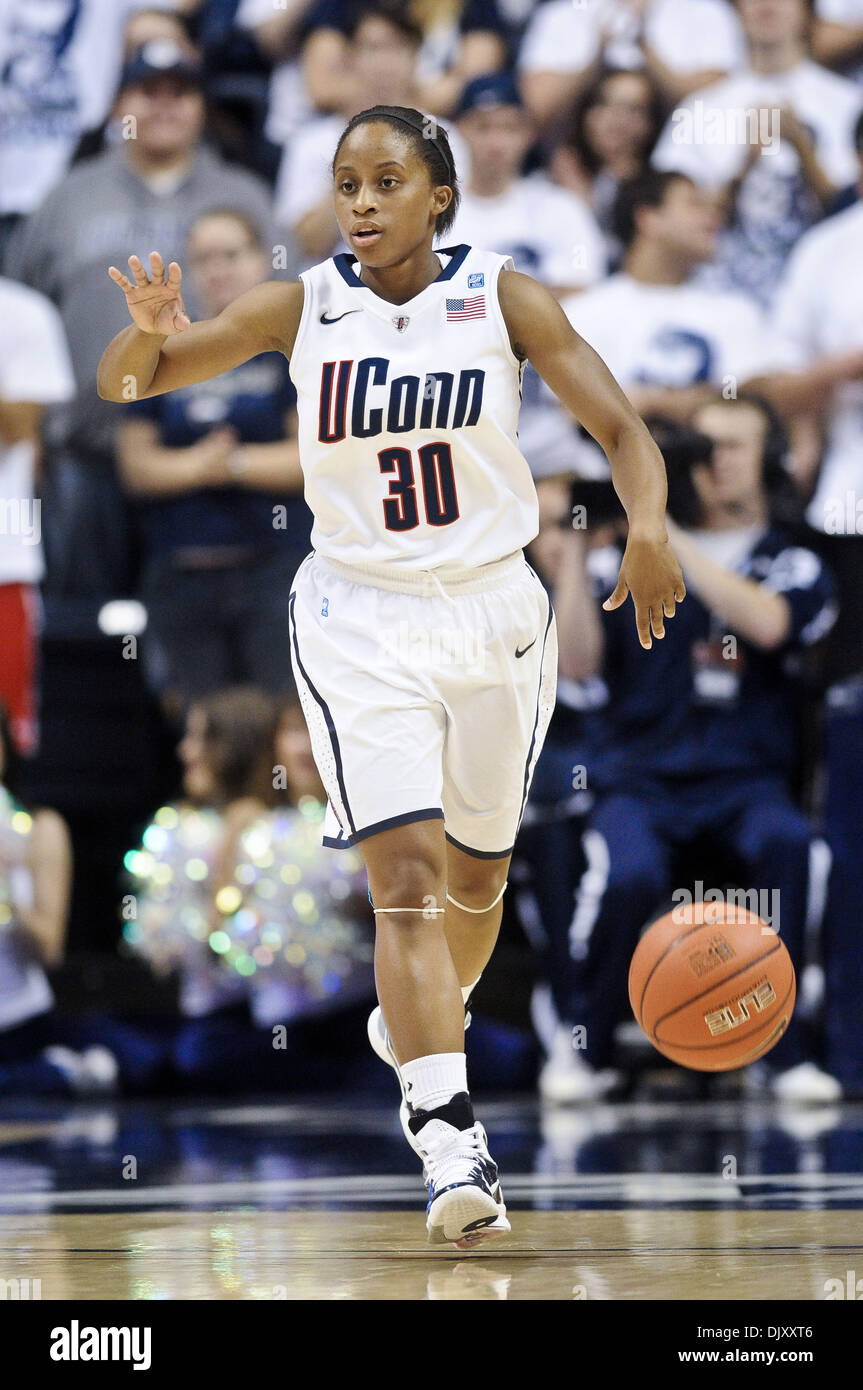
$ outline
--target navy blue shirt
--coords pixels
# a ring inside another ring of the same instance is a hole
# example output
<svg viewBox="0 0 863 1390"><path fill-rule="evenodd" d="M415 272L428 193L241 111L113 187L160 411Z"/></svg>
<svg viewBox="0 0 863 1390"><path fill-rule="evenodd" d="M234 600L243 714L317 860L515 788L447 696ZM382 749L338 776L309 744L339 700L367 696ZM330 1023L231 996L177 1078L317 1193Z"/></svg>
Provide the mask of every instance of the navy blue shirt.
<svg viewBox="0 0 863 1390"><path fill-rule="evenodd" d="M794 660L828 631L836 614L834 582L817 556L776 529L763 533L736 571L785 596L791 609L791 633L782 648L766 652L734 636L727 623L716 619L691 589L665 627L666 636L647 651L639 645L631 600L612 613L602 612L606 649L603 675L610 694L605 722L609 743L597 761L597 772L606 789L637 789L639 780L696 778L723 774L790 777L796 756Z"/></svg>
<svg viewBox="0 0 863 1390"><path fill-rule="evenodd" d="M335 28L346 34L350 33L358 15L369 7L360 0L319 0L307 12L303 21L303 35L307 34L318 28ZM478 30L488 30L500 32L505 28L495 0L466 0L457 21L459 29L462 33ZM408 14L410 7L405 3L404 9Z"/></svg>
<svg viewBox="0 0 863 1390"><path fill-rule="evenodd" d="M234 486L200 489L185 494L139 500L138 509L145 550L152 555L191 546L253 546L260 549L285 545L292 549L310 549L312 515L300 493L270 493ZM154 422L161 447L182 448L191 446L215 428L228 425L234 428L241 444L274 443L285 439L285 414L295 406L296 396L284 355L270 351L216 378L129 405L130 417Z"/></svg>

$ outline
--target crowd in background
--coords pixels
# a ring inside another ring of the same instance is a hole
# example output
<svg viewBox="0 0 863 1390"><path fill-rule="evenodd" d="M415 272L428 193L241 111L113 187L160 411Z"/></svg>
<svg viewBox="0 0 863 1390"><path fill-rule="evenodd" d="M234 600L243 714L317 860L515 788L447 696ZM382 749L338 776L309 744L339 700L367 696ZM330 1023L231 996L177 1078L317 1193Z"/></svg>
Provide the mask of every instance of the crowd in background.
<svg viewBox="0 0 863 1390"><path fill-rule="evenodd" d="M666 910L678 885L749 889L770 906L799 974L799 1004L789 1030L763 1063L745 1070L746 1087L798 1103L863 1093L863 540L863 0L284 0L183 0L143 8L132 0L10 1L0 13L0 765L0 1094L186 1087L288 1089L375 1085L374 1060L356 1047L372 993L370 917L361 866L319 846L322 790L292 688L285 612L292 575L310 547L291 380L282 356L267 353L213 381L122 407L97 398L96 368L104 347L129 317L106 267L154 250L181 263L190 317L210 317L261 280L288 277L342 249L332 207L329 161L345 122L370 104L410 105L442 121L450 133L464 196L446 245L469 243L504 254L556 294L573 326L601 354L662 447L669 472L669 530L689 591L663 642L641 650L630 605L607 614L626 531L602 451L527 368L519 438L538 485L541 529L529 556L553 597L560 639L559 702L514 854L509 902L536 955L532 1026L541 1045L540 1092L548 1102L575 1103L623 1094L629 1078L621 1040L628 962L644 924ZM179 1010L165 1019L69 1019L56 1010L49 975L61 960L74 863L64 816L27 794L26 763L39 755L40 630L46 608L139 599L142 680L181 754L174 798L147 808L117 887L117 919L99 925L105 952L134 951L179 980ZM531 1084L536 1064L529 1032L483 1021L481 986L467 1043L477 1086Z"/></svg>

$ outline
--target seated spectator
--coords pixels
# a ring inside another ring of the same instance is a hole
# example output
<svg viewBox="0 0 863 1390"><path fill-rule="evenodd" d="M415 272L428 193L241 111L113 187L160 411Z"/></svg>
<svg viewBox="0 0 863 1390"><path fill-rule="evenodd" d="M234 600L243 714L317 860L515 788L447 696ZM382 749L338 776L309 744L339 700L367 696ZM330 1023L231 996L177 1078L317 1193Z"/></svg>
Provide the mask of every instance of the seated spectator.
<svg viewBox="0 0 863 1390"><path fill-rule="evenodd" d="M747 39L748 64L742 71L691 96L672 116L653 154L655 167L680 171L725 200L728 217L717 261L717 283L722 287L744 289L763 305L770 304L786 260L801 234L823 216L840 189L857 175L852 131L863 104L863 89L811 61L808 55L813 6L805 0L736 0Z"/></svg>
<svg viewBox="0 0 863 1390"><path fill-rule="evenodd" d="M580 98L561 142L552 152L550 168L558 184L577 194L590 206L606 239L607 259L615 268L623 251L614 235L611 224L612 210L621 184L637 177L646 170L657 138L665 121L666 107L648 73L623 69L612 69L602 73Z"/></svg>
<svg viewBox="0 0 863 1390"><path fill-rule="evenodd" d="M312 517L301 495L303 485L296 434L295 394L285 357L273 351L211 381L129 404L118 434L117 452L121 479L137 505L143 569L140 594L149 614L143 653L149 681L174 716L192 700L234 684L255 684L274 694L293 684L287 630L287 597L296 568L309 551ZM267 278L269 263L259 228L248 215L228 208L205 213L190 228L187 259L192 285L207 317L215 317L239 295Z"/></svg>
<svg viewBox="0 0 863 1390"><path fill-rule="evenodd" d="M778 422L758 398L716 399L697 412L694 422L702 437L688 478L695 510L685 527L669 522L669 535L683 569L688 594L661 641L647 653L622 608L602 613L601 659L595 664L609 688L608 741L593 781L597 799L583 842L586 859L569 934L572 961L570 1006L540 1084L545 1097L559 1101L595 1098L613 1088L619 1078L612 1069L614 1027L627 1013L626 972L641 929L671 891L673 854L696 848L705 836L740 869L746 887L773 891L782 919L775 923L799 973L803 964L813 830L792 797L791 780L797 749L792 660L825 635L835 617L833 586L819 559L773 519L789 485L778 457ZM775 1095L790 1100L832 1100L842 1093L837 1080L819 1070L808 1048L802 1021L797 1016L765 1060L765 1080ZM585 1027L586 1049L572 1050L573 1023Z"/></svg>
<svg viewBox="0 0 863 1390"><path fill-rule="evenodd" d="M38 585L45 572L41 541L41 499L35 496L44 406L68 400L74 395L75 383L62 324L54 306L45 297L22 285L0 278L0 508L3 512L0 527L0 696L9 714L16 743L25 753L32 754L36 748Z"/></svg>
<svg viewBox="0 0 863 1390"><path fill-rule="evenodd" d="M863 82L863 0L816 0L815 15L812 38L812 53L816 61L840 72L859 83Z"/></svg>
<svg viewBox="0 0 863 1390"><path fill-rule="evenodd" d="M458 0L444 7L431 0L390 0L385 8L407 18L421 30L422 44L419 55L418 107L445 117L455 109L465 84L475 76L502 68L506 58L504 27L495 0ZM340 108L344 102L346 88L353 86L351 101L357 110L367 105L362 87L351 66L347 38L354 26L356 13L365 7L362 0L322 0L307 13L308 36L303 49L302 60L306 86L315 104L323 110Z"/></svg>
<svg viewBox="0 0 863 1390"><path fill-rule="evenodd" d="M617 513L626 521L618 502L609 507L604 493L613 493L610 485L577 484L568 473L542 477L537 483L539 530L526 555L549 593L557 619L559 642L557 701L535 772L515 848L511 873L519 917L537 956L539 980L532 1011L537 1034L550 1051L554 1032L543 1027L542 995L549 994L554 1016L567 1015L570 968L568 937L576 888L586 865L580 841L593 799L593 782L607 691L601 678L595 675L600 659L601 635L594 597L584 582L587 569L618 530ZM573 510L572 495L590 498L579 513Z"/></svg>
<svg viewBox="0 0 863 1390"><path fill-rule="evenodd" d="M700 286L695 273L713 257L719 220L713 201L686 177L650 171L620 188L612 222L625 253L621 271L595 287L565 301L563 307L574 327L601 355L641 416L659 415L684 421L718 389L736 392L748 378L772 363L772 349L759 312L742 294Z"/></svg>
<svg viewBox="0 0 863 1390"><path fill-rule="evenodd" d="M539 126L549 130L566 117L574 101L596 80L603 66L646 70L667 101L675 101L738 67L744 54L738 22L726 0L589 0L575 5L569 0L551 0L537 8L522 42L519 63L524 97Z"/></svg>
<svg viewBox="0 0 863 1390"><path fill-rule="evenodd" d="M63 1096L100 1093L112 1089L118 1072L114 1056L101 1046L78 1051L65 1045L46 971L59 965L63 958L72 877L71 844L66 822L49 808L29 809L17 798L18 755L5 712L0 704L0 1096Z"/></svg>
<svg viewBox="0 0 863 1390"><path fill-rule="evenodd" d="M106 267L123 262L131 247L140 246L144 255L157 244L169 259L180 257L190 226L203 211L230 206L242 208L260 224L265 245L273 245L270 194L262 181L224 162L201 143L204 116L203 73L180 48L161 42L147 46L125 66L116 106L135 136L93 159L76 165L14 234L7 256L8 273L51 297L61 311L77 378L78 396L70 410L52 422L55 442L63 451L53 465L52 488L62 500L62 515L50 516L48 585L54 593L113 596L133 590L135 576L131 517L115 476L114 447L119 408L97 397L96 374L104 343L128 322L124 300L118 301ZM192 294L188 308L195 317L198 309Z"/></svg>
<svg viewBox="0 0 863 1390"><path fill-rule="evenodd" d="M457 111L457 126L469 152L469 171L463 179L462 196L453 226L446 235L447 245L466 244L512 256L516 270L530 274L560 296L599 281L605 269L604 249L596 221L582 199L556 186L544 173L522 174L525 157L533 138L532 122L521 102L515 82L507 73L477 77L466 86Z"/></svg>
<svg viewBox="0 0 863 1390"><path fill-rule="evenodd" d="M336 112L310 120L286 145L278 176L275 200L278 223L288 228L298 250L302 268L317 263L342 246L333 206L332 157L345 124L358 111L373 105L414 105L418 99L416 61L421 39L421 30L400 12L391 13L383 7L370 6L359 11L350 38L350 65L359 82L359 93L349 85Z"/></svg>
<svg viewBox="0 0 863 1390"><path fill-rule="evenodd" d="M826 927L829 1010L826 1019L828 1064L850 1094L863 1094L863 1036L859 1024L863 979L863 959L859 948L863 894L860 847L861 793L863 782L863 400L863 287L859 271L863 228L863 203L858 203L805 234L794 251L778 295L774 318L778 369L753 383L781 410L792 414L818 412L826 438L819 467L797 480L808 501L807 516L817 548L838 577L840 616L827 644L825 677L827 681L825 834L834 856Z"/></svg>

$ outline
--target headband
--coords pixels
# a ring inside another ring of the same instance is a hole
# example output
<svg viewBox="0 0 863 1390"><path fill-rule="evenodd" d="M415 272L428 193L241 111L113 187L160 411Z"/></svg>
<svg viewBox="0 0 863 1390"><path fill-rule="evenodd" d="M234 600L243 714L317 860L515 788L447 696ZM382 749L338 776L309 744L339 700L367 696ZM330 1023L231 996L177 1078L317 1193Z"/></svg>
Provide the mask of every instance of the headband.
<svg viewBox="0 0 863 1390"><path fill-rule="evenodd" d="M429 122L436 124L433 117L426 117L418 113L414 115L408 113L407 108L397 108L385 106L377 106L363 111L362 116L382 115L398 121L408 126L422 135L424 139L429 139L434 145L444 160L451 182L455 184L456 176L454 165L451 157L437 135L428 135Z"/></svg>

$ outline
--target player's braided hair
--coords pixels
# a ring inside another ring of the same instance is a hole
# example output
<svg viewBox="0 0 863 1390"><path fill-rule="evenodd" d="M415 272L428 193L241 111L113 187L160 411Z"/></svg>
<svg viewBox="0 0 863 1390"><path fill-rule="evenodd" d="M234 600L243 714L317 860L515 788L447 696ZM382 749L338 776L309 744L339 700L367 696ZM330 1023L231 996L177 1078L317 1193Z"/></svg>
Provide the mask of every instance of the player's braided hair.
<svg viewBox="0 0 863 1390"><path fill-rule="evenodd" d="M346 137L361 124L372 122L385 122L409 139L415 151L427 166L433 187L446 186L451 188L453 196L449 206L436 217L436 232L438 236L445 234L453 224L461 196L457 174L447 132L435 119L413 108L394 106L376 106L360 112L349 121L338 141L332 165L334 171L340 148Z"/></svg>

